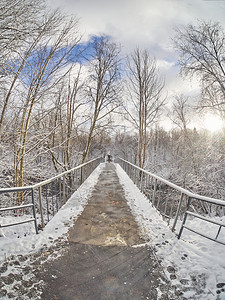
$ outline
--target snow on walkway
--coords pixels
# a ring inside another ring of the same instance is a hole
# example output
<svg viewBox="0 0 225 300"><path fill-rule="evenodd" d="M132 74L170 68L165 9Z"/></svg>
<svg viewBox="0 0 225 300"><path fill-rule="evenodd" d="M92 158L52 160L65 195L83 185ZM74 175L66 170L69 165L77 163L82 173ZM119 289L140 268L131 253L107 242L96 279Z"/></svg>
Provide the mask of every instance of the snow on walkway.
<svg viewBox="0 0 225 300"><path fill-rule="evenodd" d="M199 284L199 288L205 284L201 293L198 298L194 291L188 291L182 295L188 299L205 299L209 300L214 299L218 299L225 300L225 246L216 243L184 230L182 239L178 240L174 232L173 234L167 224L149 202L149 201L132 182L132 181L119 165L117 165L117 173L119 177L121 185L123 186L128 203L142 231L143 236L149 241L148 244L156 250L158 259L162 260L162 263L166 271L167 275L172 281L174 285L184 284L189 285L190 283ZM173 267L176 271L176 275L173 274ZM207 229L209 234L210 227Z"/></svg>
<svg viewBox="0 0 225 300"><path fill-rule="evenodd" d="M208 300L215 299L225 300L225 247L223 246L186 231L185 230L181 240L178 240L158 213L151 205L148 200L139 190L118 164L115 164L117 172L120 182L124 189L128 203L134 215L147 244L154 249L165 270L167 277L171 280L173 285L196 286L199 290L199 295L193 293L197 293L188 288L184 295L187 299L204 299ZM66 234L83 210L92 192L105 163L99 165L91 175L79 188L55 216L38 235L32 234L19 238L15 234L13 238L9 233L12 227L4 230L6 237L0 237L0 266L8 256L14 255L34 253L47 246L53 245L58 238L62 238L66 240ZM26 224L15 226L13 230L22 230L23 226L29 226L32 224ZM143 245L138 245L137 248Z"/></svg>
<svg viewBox="0 0 225 300"><path fill-rule="evenodd" d="M78 189L71 197L66 204L62 206L58 213L54 216L42 231L41 230L37 236L35 233L33 223L28 223L2 229L2 234L6 237L0 236L0 263L4 260L11 255L27 254L36 252L41 249L43 245L48 246L54 243L56 239L64 235L73 224L74 222L82 212L92 192L104 165L104 162L98 166L88 178ZM24 236L21 233L28 231L29 228L31 234ZM13 222L13 217L9 217L11 218L7 218L7 223ZM17 234L12 234L15 232Z"/></svg>

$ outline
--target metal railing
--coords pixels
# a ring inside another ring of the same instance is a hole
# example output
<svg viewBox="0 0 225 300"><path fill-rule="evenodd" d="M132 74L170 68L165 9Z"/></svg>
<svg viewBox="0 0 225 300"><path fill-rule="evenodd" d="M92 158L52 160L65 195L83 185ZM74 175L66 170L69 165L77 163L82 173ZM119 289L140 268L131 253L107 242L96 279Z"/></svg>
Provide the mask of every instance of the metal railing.
<svg viewBox="0 0 225 300"><path fill-rule="evenodd" d="M23 205L16 205L16 206L0 208L0 214L9 211L22 211L28 212L28 209L32 209L32 213L33 217L28 219L12 223L6 224L0 224L0 228L12 226L30 222L34 222L35 232L38 233L38 228L43 228L46 224L55 214L59 210L62 205L64 205L69 198L77 189L97 166L100 162L102 158L99 157L71 169L49 179L30 186L19 187L15 188L0 188L0 194L5 194L9 198L11 194L11 199L16 198L15 194L19 193L23 195L24 203ZM38 225L37 214L40 214L40 222ZM31 195L31 201L29 200Z"/></svg>
<svg viewBox="0 0 225 300"><path fill-rule="evenodd" d="M179 240L184 229L191 231L204 237L221 244L225 246L225 242L218 238L223 227L225 227L225 223L213 220L208 217L203 216L205 207L210 206L218 214L224 215L225 201L204 196L193 193L168 181L129 162L119 157L119 162L127 174L145 195L152 204L152 206L156 208L167 222L173 232L177 229ZM193 227L191 220L187 220L189 215L189 218L197 218L213 224L216 226L216 231L215 236L208 236L205 232L201 232ZM178 220L180 217L181 223L180 228L178 228ZM187 226L187 221L191 221L189 223ZM172 219L172 227L170 223Z"/></svg>

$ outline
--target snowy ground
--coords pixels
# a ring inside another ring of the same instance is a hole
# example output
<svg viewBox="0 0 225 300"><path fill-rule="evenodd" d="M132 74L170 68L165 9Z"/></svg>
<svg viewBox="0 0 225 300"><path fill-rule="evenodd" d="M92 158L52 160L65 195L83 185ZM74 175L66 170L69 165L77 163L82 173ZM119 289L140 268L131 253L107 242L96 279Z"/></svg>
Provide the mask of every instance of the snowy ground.
<svg viewBox="0 0 225 300"><path fill-rule="evenodd" d="M11 255L25 254L35 252L37 251L45 245L51 245L53 241L67 232L69 227L73 225L74 220L81 214L94 187L104 164L100 164L99 168L96 168L89 178L84 182L55 216L46 226L43 231L39 231L38 235L35 234L33 222L0 229L0 262ZM13 222L15 218L8 216L1 219L1 223L4 224ZM29 216L16 217L16 222L20 217L21 220L29 218Z"/></svg>
<svg viewBox="0 0 225 300"><path fill-rule="evenodd" d="M0 229L0 299L15 299L19 300L32 299L39 299L40 286L45 283L37 281L35 274L36 265L39 265L49 260L57 258L61 255L66 244L66 234L68 230L74 223L74 222L82 212L89 198L101 172L102 168L105 164L101 164L98 168L95 169L91 175L78 189L54 217L38 235L35 232L33 223L29 223ZM14 221L15 217L5 217L0 220L2 224L10 223ZM24 219L30 216L22 216L19 218ZM15 220L18 221L18 216Z"/></svg>
<svg viewBox="0 0 225 300"><path fill-rule="evenodd" d="M148 244L154 249L165 270L167 277L171 280L173 285L182 285L184 292L184 296L188 299L204 299L208 300L215 299L225 300L225 247L189 232L185 229L181 240L177 239L175 234L170 229L151 205L148 200L137 188L119 165L116 165L119 178L124 190L130 207ZM66 233L73 224L74 220L81 214L104 166L104 162L93 172L89 178L85 181L56 215L38 235L35 234L34 227L32 223L2 229L2 237L0 233L0 275L10 282L7 283L7 295L12 290L17 288L15 282L18 282L22 273L14 272L20 267L25 272L28 264L32 261L31 257L35 255L38 251L42 254L42 259L57 257L60 253L60 247L54 248L58 240L64 241L66 238ZM27 280L25 274L22 279L25 285L31 282ZM11 220L5 219L0 222L7 222ZM195 226L202 226L201 220L200 222ZM23 261L26 254L29 257ZM210 226L206 231L210 232ZM196 286L195 290L191 287Z"/></svg>
<svg viewBox="0 0 225 300"><path fill-rule="evenodd" d="M188 231L184 230L181 241L176 236L162 219L155 209L151 205L148 200L139 190L118 164L117 166L117 172L121 183L124 189L128 203L142 231L142 233L149 241L149 245L154 248L166 271L167 277L171 279L174 285L178 285L182 284L187 286L186 292L182 295L188 299L220 299L225 300L225 246L216 243ZM193 220L195 226L200 228L204 225L202 220ZM209 225L206 229L207 234L214 234L214 227ZM191 285L195 285L199 291L200 295L196 295L196 291L187 288ZM225 240L225 234L223 230L223 238Z"/></svg>

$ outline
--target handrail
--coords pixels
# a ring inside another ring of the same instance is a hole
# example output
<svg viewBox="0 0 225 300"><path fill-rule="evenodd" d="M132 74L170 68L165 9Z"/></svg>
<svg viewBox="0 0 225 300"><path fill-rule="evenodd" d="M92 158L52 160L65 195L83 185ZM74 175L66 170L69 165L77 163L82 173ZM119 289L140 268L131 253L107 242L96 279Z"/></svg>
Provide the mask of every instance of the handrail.
<svg viewBox="0 0 225 300"><path fill-rule="evenodd" d="M22 224L28 222L34 221L35 229L36 233L38 233L37 219L36 217L34 195L34 191L38 188L39 207L41 218L41 227L45 227L44 215L43 210L44 210L43 206L42 193L43 195L42 187L46 186L45 191L45 197L47 208L46 207L47 215L47 221L49 221L49 205L53 206L53 215L55 214L55 210L58 211L59 207L59 202L57 196L63 204L65 203L72 192L72 187L70 187L70 191L66 185L66 175L69 174L75 175L75 171L80 170L80 177L77 177L77 171L76 174L76 179L80 182L77 182L78 186L83 182L84 178L84 173L86 166L90 165L92 171L97 165L92 163L100 161L101 157L98 157L64 172L57 175L48 179L35 184L21 187L4 188L0 188L0 194L5 193L13 193L18 192L31 191L32 203L28 204L25 204L17 206L1 208L0 212L11 210L23 209L28 207L32 207L33 213L33 218L28 220L13 223L9 224L0 225L1 228L5 227ZM59 191L57 191L53 184L55 180L59 185ZM50 186L50 196L49 193L49 187L48 187L50 183L52 183ZM53 197L55 197L55 204L53 198Z"/></svg>
<svg viewBox="0 0 225 300"><path fill-rule="evenodd" d="M21 187L3 188L0 188L0 193L14 192L23 191L31 190L47 184L70 173L81 168L82 168L90 163L95 161L101 157L98 157L80 165L64 172L57 175L46 180L42 181L39 183L32 185L25 186Z"/></svg>
<svg viewBox="0 0 225 300"><path fill-rule="evenodd" d="M225 201L209 197L200 195L189 191L189 190L183 188L157 175L143 169L121 158L118 158L121 160L129 164L139 170L149 175L158 180L159 180L172 188L173 188L182 193L192 198L197 199L208 202L214 204L218 205L225 206Z"/></svg>
<svg viewBox="0 0 225 300"><path fill-rule="evenodd" d="M122 162L123 168L136 184L141 186L141 190L148 197L152 204L160 213L163 217L168 219L168 225L172 217L174 216L174 219L172 227L172 231L174 231L177 225L178 217L183 216L182 223L178 235L178 239L180 238L184 228L218 243L225 245L225 242L217 239L221 231L221 227L225 227L225 223L217 221L204 217L198 213L194 213L190 211L191 205L192 200L203 201L221 207L225 207L225 201L205 196L200 195L189 191L157 175L143 169L121 158L118 159ZM186 225L188 215L198 218L210 223L214 224L218 226L218 230L215 238L210 237L203 233L200 233ZM161 183L163 183L169 187L173 189L174 192L177 191L180 193L179 201L177 204L176 212L173 212L176 201L174 195L169 199L170 194L167 189L167 195L162 191L162 187ZM143 187L143 181L147 180L148 176L152 178L146 187ZM187 198L187 204L184 203L184 198ZM143 179L143 174L147 175L145 179ZM167 213L169 204L170 204L169 213ZM137 176L136 170L140 171ZM132 167L135 170L132 173Z"/></svg>
<svg viewBox="0 0 225 300"><path fill-rule="evenodd" d="M47 180L41 182L34 185L33 184L33 188L37 188L39 187L47 184L50 183L50 182L62 177L76 170L80 169L89 164L101 158L102 157L98 157L80 165L69 170L55 176Z"/></svg>

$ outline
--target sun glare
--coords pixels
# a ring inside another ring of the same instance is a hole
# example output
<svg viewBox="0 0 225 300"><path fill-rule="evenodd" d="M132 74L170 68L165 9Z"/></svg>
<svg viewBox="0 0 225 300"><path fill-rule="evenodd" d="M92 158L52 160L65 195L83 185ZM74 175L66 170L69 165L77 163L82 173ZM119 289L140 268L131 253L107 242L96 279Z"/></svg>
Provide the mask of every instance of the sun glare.
<svg viewBox="0 0 225 300"><path fill-rule="evenodd" d="M212 132L215 132L221 130L224 126L225 125L224 123L219 116L214 115L210 114L206 114L208 115L205 115L203 122L203 127L208 130Z"/></svg>

